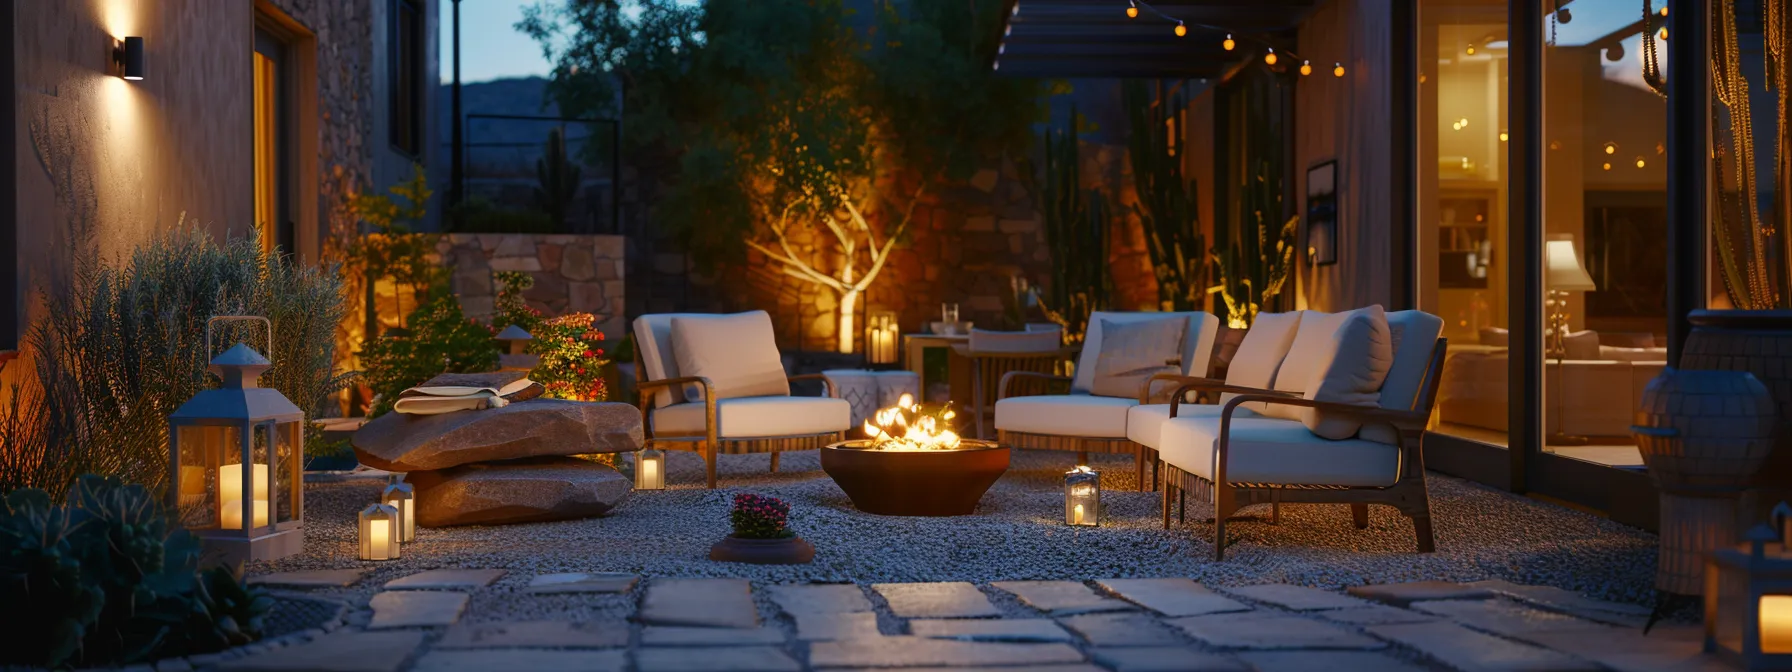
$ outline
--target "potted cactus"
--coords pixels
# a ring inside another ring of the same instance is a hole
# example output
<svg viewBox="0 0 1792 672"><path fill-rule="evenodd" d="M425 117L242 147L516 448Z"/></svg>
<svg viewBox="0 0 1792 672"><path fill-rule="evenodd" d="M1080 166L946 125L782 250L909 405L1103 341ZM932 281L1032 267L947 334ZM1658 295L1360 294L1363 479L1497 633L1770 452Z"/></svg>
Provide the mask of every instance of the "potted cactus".
<svg viewBox="0 0 1792 672"><path fill-rule="evenodd" d="M709 558L715 561L760 564L804 564L810 562L816 553L813 546L796 535L788 526L790 506L777 498L742 493L734 497L730 515L733 531L729 536L712 546Z"/></svg>

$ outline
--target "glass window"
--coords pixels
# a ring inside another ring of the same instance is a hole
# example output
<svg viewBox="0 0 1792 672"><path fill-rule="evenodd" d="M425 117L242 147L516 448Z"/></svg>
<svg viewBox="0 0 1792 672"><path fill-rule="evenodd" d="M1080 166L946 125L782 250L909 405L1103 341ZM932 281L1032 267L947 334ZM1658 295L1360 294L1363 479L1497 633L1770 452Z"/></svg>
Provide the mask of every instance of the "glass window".
<svg viewBox="0 0 1792 672"><path fill-rule="evenodd" d="M390 24L390 133L392 146L407 155L416 156L421 153L421 96L422 92L421 51L423 36L423 14L416 0L393 0Z"/></svg>

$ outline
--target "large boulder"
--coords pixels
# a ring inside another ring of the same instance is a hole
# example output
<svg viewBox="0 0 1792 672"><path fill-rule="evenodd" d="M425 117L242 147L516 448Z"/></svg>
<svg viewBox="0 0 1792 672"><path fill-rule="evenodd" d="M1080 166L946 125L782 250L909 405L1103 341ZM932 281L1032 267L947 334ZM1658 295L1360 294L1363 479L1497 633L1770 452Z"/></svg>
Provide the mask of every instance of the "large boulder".
<svg viewBox="0 0 1792 672"><path fill-rule="evenodd" d="M605 515L628 497L632 490L631 481L611 467L581 458L551 457L509 462L467 465L446 470L413 472L406 479L415 486L417 524L427 527L506 524L565 520Z"/></svg>
<svg viewBox="0 0 1792 672"><path fill-rule="evenodd" d="M644 439L641 415L636 407L620 403L598 403L536 398L493 409L464 411L435 415L409 415L390 413L368 422L352 436L360 463L390 471L411 471L443 469L473 463L537 457L639 451Z"/></svg>

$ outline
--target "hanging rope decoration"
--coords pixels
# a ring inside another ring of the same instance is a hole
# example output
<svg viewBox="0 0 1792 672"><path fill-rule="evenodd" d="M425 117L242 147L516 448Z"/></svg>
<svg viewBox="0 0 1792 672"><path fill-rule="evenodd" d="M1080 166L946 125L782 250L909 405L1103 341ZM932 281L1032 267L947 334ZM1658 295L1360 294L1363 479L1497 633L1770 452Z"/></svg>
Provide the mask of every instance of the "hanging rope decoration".
<svg viewBox="0 0 1792 672"><path fill-rule="evenodd" d="M1234 51L1238 42L1230 29L1209 24L1193 23L1168 15L1152 6L1143 0L1129 0L1124 14L1129 18L1138 18L1142 12L1147 12L1162 20L1173 23L1173 34L1179 37L1186 37L1189 25L1227 33L1221 46L1227 51ZM1262 62L1273 71L1282 72L1287 70L1288 65L1298 64L1297 71L1302 76L1310 75L1313 70L1310 60L1286 49L1278 53L1275 47L1264 40L1253 39L1264 45L1265 51ZM1346 71L1341 61L1336 61L1332 70L1334 77L1343 78Z"/></svg>
<svg viewBox="0 0 1792 672"><path fill-rule="evenodd" d="M1650 0L1642 0L1642 49L1643 53L1642 72L1644 81L1656 95L1665 99L1666 95L1665 81L1660 68L1658 48L1656 44L1655 31L1652 24L1655 14Z"/></svg>

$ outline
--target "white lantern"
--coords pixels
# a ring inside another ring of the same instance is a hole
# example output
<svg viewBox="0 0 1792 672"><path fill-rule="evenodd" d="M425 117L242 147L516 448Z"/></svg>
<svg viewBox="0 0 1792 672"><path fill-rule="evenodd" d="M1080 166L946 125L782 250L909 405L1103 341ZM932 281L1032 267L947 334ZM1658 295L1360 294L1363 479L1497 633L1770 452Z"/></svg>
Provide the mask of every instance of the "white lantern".
<svg viewBox="0 0 1792 672"><path fill-rule="evenodd" d="M398 512L397 527L399 541L405 543L415 540L415 498L414 489L411 484L398 480L387 486L381 495L381 503L393 508Z"/></svg>
<svg viewBox="0 0 1792 672"><path fill-rule="evenodd" d="M386 504L371 504L358 515L359 541L359 559L370 561L381 561L400 559L400 530L398 524L399 510Z"/></svg>
<svg viewBox="0 0 1792 672"><path fill-rule="evenodd" d="M1066 473L1064 486L1065 508L1065 521L1067 525L1078 526L1099 526L1101 514L1099 473L1084 465L1080 465Z"/></svg>
<svg viewBox="0 0 1792 672"><path fill-rule="evenodd" d="M665 490L665 455L663 451L650 447L636 453L635 460L635 489L640 490Z"/></svg>

